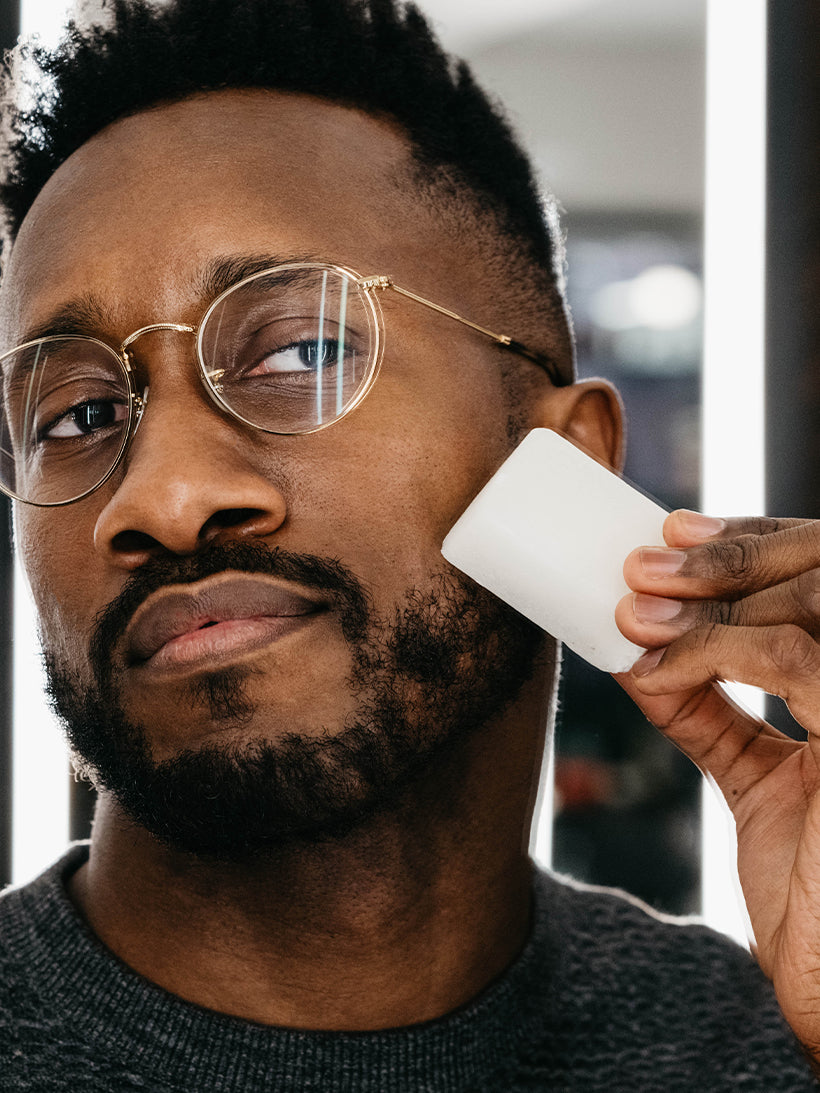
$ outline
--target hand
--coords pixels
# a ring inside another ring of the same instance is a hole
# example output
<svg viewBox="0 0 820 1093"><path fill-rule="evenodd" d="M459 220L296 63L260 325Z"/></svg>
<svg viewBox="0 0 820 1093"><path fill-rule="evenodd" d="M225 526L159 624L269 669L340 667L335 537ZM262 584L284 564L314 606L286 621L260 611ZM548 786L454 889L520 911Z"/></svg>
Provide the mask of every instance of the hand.
<svg viewBox="0 0 820 1093"><path fill-rule="evenodd" d="M757 958L774 985L782 1010L800 1040L820 1067L820 570L820 522L766 519L712 520L679 509L667 518L663 532L669 549L639 548L627 558L623 572L633 594L621 600L615 616L624 635L649 650L629 672L615 676L651 720L717 784L736 818L738 843L738 870L754 932ZM807 734L807 741L794 741L733 703L718 683L721 679L753 684L783 698Z"/></svg>

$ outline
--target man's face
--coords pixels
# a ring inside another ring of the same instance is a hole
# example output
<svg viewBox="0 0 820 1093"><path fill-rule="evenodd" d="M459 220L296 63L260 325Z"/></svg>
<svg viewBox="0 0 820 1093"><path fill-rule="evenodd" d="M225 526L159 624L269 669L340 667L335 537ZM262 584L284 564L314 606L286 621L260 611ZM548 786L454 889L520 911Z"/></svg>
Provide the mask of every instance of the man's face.
<svg viewBox="0 0 820 1093"><path fill-rule="evenodd" d="M293 760L292 778L306 780L303 760L310 756L310 794L328 793L322 815L332 812L329 789L314 780L352 763L344 782L345 809L364 804L369 780L405 776L444 736L496 715L521 686L539 643L532 629L468 582L461 582L440 556L440 542L469 500L510 450L506 396L496 350L466 329L400 298L382 297L387 341L383 367L375 388L353 413L321 433L296 437L271 436L250 429L220 412L200 386L190 334L165 331L146 334L134 345L139 384L150 388L148 407L123 466L94 495L62 508L16 510L18 539L41 618L42 635L64 711L77 721L75 743L107 781L102 755L126 748L113 762L162 764L184 761L189 785L205 768L213 798L225 776L227 759L255 761L261 778L287 753ZM84 305L86 331L114 346L142 326L163 321L197 325L210 300L201 294L207 268L218 259L318 260L348 266L363 274L390 273L396 282L489 325L498 321L492 294L473 286L471 272L454 241L432 239L433 221L395 183L407 150L389 127L359 113L308 98L245 92L205 96L125 119L82 147L48 183L22 227L4 284L2 315L6 345L78 302ZM374 733L392 736L378 770L367 775L347 746L373 751ZM217 604L203 625L202 602ZM164 644L144 655L158 633Z"/></svg>

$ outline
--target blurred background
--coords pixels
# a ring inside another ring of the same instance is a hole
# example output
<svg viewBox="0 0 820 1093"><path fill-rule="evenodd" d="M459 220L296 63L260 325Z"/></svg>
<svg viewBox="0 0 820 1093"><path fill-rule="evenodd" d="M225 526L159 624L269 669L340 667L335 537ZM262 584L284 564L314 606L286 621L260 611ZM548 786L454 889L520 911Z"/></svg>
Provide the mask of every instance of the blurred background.
<svg viewBox="0 0 820 1093"><path fill-rule="evenodd" d="M810 261L818 229L813 200L817 147L817 17L802 0L769 0L767 45L765 0L460 0L420 0L447 49L468 59L481 83L501 100L545 182L558 195L568 236L569 296L577 336L579 373L611 378L624 396L629 424L626 476L668 507L699 506L718 497L704 486L704 460L730 487L736 501L760 512L767 501L774 510L815 516L818 506L811 458L814 441L816 319ZM693 912L702 908L703 845L700 778L687 762L649 727L611 679L566 654L553 770L545 772L540 820L533 845L537 858L579 878L624 887L664 911ZM93 798L86 786L71 783L58 732L38 698L37 655L26 591L18 573L14 617L15 678L13 719L9 698L0 745L1 778L0 871L21 883L49 863L71 838L87 835ZM762 410L738 412L739 441L732 432L728 403L763 384L763 224L739 209L739 235L725 259L739 299L719 294L716 275L705 293L727 325L740 370L718 426L710 425L708 383L704 375L704 255L707 35L710 13L729 27L711 84L713 99L723 85L740 89L716 144L741 164L743 149L760 144L761 164L730 180L732 161L721 168L730 192L712 224L731 221L733 209L758 186L768 186L768 411L764 436ZM53 41L65 11L65 0L0 0L0 34L7 45L18 24ZM770 473L757 494L743 494L737 468L760 467L767 449ZM759 59L760 102L742 89L743 52ZM760 270L756 289L740 291L740 272ZM721 435L724 448L703 447L708 429ZM743 40L756 21L761 31L758 47ZM765 145L765 63L767 56L769 126ZM0 621L12 619L8 597ZM758 340L747 350L744 333Z"/></svg>

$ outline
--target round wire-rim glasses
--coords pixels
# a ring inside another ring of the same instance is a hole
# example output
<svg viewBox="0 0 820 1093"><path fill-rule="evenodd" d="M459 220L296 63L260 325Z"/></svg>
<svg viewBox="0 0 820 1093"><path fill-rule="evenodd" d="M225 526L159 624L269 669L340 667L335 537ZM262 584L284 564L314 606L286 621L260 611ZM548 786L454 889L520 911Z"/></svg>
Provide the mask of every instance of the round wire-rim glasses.
<svg viewBox="0 0 820 1093"><path fill-rule="evenodd" d="M79 334L56 334L28 341L0 355L0 373L3 377L3 404L0 417L2 423L0 489L15 500L40 507L55 507L69 504L88 496L108 480L120 464L135 434L147 404L148 386L140 394L130 358L132 343L148 332L166 330L195 335L199 376L207 393L218 407L235 419L252 428L276 435L305 435L325 429L349 414L367 395L379 374L384 350L384 320L378 297L380 293L390 290L457 322L493 340L496 344L529 360L545 370L553 384L560 386L569 382L553 358L533 350L507 335L494 332L455 312L399 286L387 274L363 277L349 268L332 264L303 262L273 265L243 278L220 293L208 307L198 325L164 322L147 325L129 335L115 348L97 338ZM367 363L351 395L345 397L328 417L297 428L274 427L255 421L228 399L222 382L225 372L218 361L208 361L207 340L226 303L242 298L238 295L263 280L297 278L303 273L338 278L344 289L345 300L351 289L355 291L368 327ZM23 496L16 488L17 466L14 466L15 489L6 483L6 462L16 463L14 453L6 449L10 432L7 423L4 367L9 361L25 351L37 353L62 342L83 342L99 348L115 363L121 375L123 397L127 396L127 414L120 424L121 439L115 453L110 451L103 472L93 476L94 480L69 496L53 500Z"/></svg>

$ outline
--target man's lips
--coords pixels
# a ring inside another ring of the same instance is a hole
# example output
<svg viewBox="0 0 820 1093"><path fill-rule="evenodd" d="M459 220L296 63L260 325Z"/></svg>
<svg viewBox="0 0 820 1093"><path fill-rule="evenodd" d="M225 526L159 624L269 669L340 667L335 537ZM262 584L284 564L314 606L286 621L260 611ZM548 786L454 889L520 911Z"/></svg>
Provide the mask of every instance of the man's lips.
<svg viewBox="0 0 820 1093"><path fill-rule="evenodd" d="M190 585L174 585L155 592L139 607L125 630L123 646L126 664L136 667L152 659L157 667L191 663L204 658L219 659L266 644L299 626L307 617L323 611L328 605L326 600L313 599L278 581L263 576L234 573L221 574Z"/></svg>

